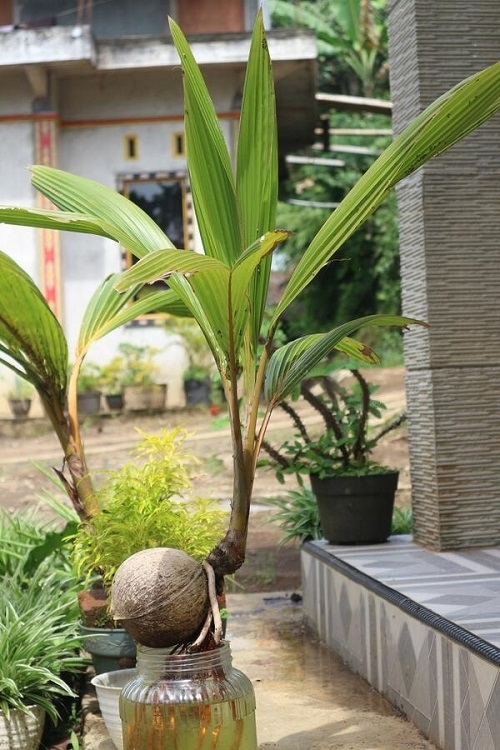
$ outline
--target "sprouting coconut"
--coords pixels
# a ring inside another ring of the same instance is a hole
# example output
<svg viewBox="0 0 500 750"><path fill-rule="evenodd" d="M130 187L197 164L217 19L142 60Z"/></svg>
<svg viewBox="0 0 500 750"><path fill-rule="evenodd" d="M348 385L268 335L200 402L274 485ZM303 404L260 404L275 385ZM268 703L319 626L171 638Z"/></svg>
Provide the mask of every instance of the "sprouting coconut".
<svg viewBox="0 0 500 750"><path fill-rule="evenodd" d="M121 621L122 625L139 644L151 647L165 647L188 642L196 637L206 619L211 606L205 567L183 551L169 548L152 548L134 554L125 560L116 572L111 589L111 608L114 618Z"/></svg>

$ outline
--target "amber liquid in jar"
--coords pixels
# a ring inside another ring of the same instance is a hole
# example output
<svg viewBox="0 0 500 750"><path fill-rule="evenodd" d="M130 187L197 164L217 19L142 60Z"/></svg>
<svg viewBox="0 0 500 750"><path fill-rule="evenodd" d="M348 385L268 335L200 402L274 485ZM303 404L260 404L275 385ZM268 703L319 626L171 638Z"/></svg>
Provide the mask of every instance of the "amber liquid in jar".
<svg viewBox="0 0 500 750"><path fill-rule="evenodd" d="M171 654L168 649L152 649L139 646L137 662L138 675L125 686L120 697L120 714L123 728L124 750L257 750L255 718L255 698L252 684L242 672L233 668L229 644L225 643L215 650L200 653L179 655Z"/></svg>

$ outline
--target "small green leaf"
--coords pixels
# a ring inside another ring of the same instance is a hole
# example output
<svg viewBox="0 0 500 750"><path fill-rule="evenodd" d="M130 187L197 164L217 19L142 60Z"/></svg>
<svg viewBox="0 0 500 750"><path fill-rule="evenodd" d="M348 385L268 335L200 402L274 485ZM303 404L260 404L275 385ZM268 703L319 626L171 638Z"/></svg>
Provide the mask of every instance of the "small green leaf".
<svg viewBox="0 0 500 750"><path fill-rule="evenodd" d="M353 332L364 326L407 326L411 324L426 325L417 319L398 316L374 315L354 320L337 327L326 333L306 336L283 346L274 353L269 362L266 373L265 390L266 396L270 401L277 402L289 395L293 390L326 355ZM353 356L356 356L356 349L348 341L347 348Z"/></svg>

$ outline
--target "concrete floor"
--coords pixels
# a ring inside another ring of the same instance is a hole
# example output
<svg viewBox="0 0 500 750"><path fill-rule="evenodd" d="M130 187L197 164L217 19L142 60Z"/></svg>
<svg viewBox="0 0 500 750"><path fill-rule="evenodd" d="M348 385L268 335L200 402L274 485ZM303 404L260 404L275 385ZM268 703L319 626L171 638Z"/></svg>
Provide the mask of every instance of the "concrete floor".
<svg viewBox="0 0 500 750"><path fill-rule="evenodd" d="M277 748L281 750L332 750L339 747L345 750L431 750L436 747L426 739L363 679L353 674L334 653L322 645L304 628L301 603L293 603L287 594L228 594L229 618L227 636L231 643L234 666L242 670L253 682L257 701L257 728L259 748ZM99 717L96 702L91 700L84 746L84 750L113 750L113 746Z"/></svg>

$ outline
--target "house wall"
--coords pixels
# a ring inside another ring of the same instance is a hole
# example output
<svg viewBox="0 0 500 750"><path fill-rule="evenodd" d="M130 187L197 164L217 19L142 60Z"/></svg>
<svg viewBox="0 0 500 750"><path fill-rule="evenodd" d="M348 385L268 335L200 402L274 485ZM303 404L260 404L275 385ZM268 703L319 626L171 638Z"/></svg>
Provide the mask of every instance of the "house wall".
<svg viewBox="0 0 500 750"><path fill-rule="evenodd" d="M63 77L52 81L53 106L59 116L57 132L57 167L93 179L115 190L119 188L121 178L128 174L164 172L187 176L185 157L176 155L172 148L174 134L183 133L183 97L180 71L170 72L148 70ZM85 309L98 284L109 274L122 269L122 249L114 242L105 238L62 232L60 236L61 258L61 320L69 343L70 357L75 348L80 324ZM31 113L33 95L24 73L0 76L0 84L9 96L9 107L0 99L0 117L16 111L17 118L12 122L0 122L0 155L4 168L12 177L8 180L0 180L0 204L34 205L35 192L30 185L28 167L36 162L34 122ZM120 342L152 345L161 351L156 358L162 369L162 380L169 383L167 405L172 406L183 404L182 372L186 364L185 352L164 329L161 320L148 320L113 332L93 346L88 356L89 360L104 363L114 355ZM40 262L36 230L0 225L0 247L10 254L40 284ZM232 152L235 140L235 122L231 112L233 102L241 85L241 72L225 70L223 79L215 70L207 74L207 82L222 117L221 126ZM126 159L125 136L135 136L137 144L137 159ZM192 249L202 250L195 224L190 230ZM6 402L0 399L0 414L8 412Z"/></svg>
<svg viewBox="0 0 500 750"><path fill-rule="evenodd" d="M141 13L137 13L137 0L119 0L119 2L100 3L96 1L93 5L91 19L93 33L96 38L116 38L122 36L147 35L159 35L167 32L167 17L170 11L170 3L166 0L160 3L156 0L140 0ZM20 9L19 19L21 23L48 21L53 22L57 25L72 26L76 25L78 19L76 10L77 6L76 0L46 0L42 3L38 0L24 0L17 4Z"/></svg>
<svg viewBox="0 0 500 750"><path fill-rule="evenodd" d="M132 173L174 172L187 175L185 158L177 156L172 152L173 133L183 132L181 77L154 71L147 73L131 73L124 75L92 76L80 78L76 88L73 78L59 81L58 99L60 103L61 123L59 135L59 168L96 180L113 189L118 189L120 176ZM96 285L105 275L121 269L121 249L107 239L62 233L63 272L65 281L64 298L64 314L65 328L71 347L75 343L81 316ZM219 110L226 112L230 104L231 92L240 82L235 74L233 86L227 76L223 82L212 74L207 80ZM135 331L131 326L127 334L128 339L148 337L157 344L160 337L153 324ZM125 159L124 138L128 135L137 136L138 158L130 160ZM232 145L234 141L234 125L232 119L224 119L221 124L228 143ZM112 340L117 342L121 335L118 331L106 339L106 353ZM193 240L194 249L201 250L196 231ZM146 123L140 118L160 118ZM133 115L130 110L130 100L134 101Z"/></svg>

